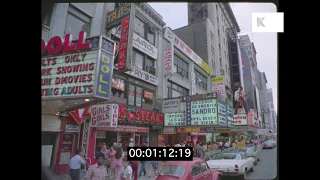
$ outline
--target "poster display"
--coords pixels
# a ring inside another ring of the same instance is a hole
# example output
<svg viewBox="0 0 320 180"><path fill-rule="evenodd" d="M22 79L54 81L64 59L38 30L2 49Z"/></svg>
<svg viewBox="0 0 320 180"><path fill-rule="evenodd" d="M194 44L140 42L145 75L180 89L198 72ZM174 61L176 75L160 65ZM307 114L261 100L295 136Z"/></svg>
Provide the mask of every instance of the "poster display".
<svg viewBox="0 0 320 180"><path fill-rule="evenodd" d="M191 103L191 125L207 125L205 126L212 125L216 125L218 124L217 113L217 100L215 99L205 99L207 100L203 100L193 101Z"/></svg>
<svg viewBox="0 0 320 180"><path fill-rule="evenodd" d="M135 86L131 84L129 84L129 92L128 101L128 105L133 106L134 106L135 92Z"/></svg>
<svg viewBox="0 0 320 180"><path fill-rule="evenodd" d="M97 105L93 105L92 107L91 114L91 122L90 126L93 127L117 127L118 121L118 111L119 107L118 104L101 104Z"/></svg>
<svg viewBox="0 0 320 180"><path fill-rule="evenodd" d="M226 106L225 99L219 95L218 98L218 124L221 126L227 126L227 121Z"/></svg>
<svg viewBox="0 0 320 180"><path fill-rule="evenodd" d="M142 107L142 98L141 100L142 94L142 88L140 87L136 87L136 106L138 107Z"/></svg>

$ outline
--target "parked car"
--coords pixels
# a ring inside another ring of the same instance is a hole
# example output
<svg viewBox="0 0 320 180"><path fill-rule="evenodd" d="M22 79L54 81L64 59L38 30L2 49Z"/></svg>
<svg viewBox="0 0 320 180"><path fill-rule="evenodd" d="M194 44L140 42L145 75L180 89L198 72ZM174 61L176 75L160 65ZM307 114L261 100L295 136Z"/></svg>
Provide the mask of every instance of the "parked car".
<svg viewBox="0 0 320 180"><path fill-rule="evenodd" d="M246 179L247 172L253 172L254 170L254 163L255 159L251 157L247 157L246 154L240 151L236 151L238 152L232 152L220 153L214 156L211 160L207 161L207 163L210 168L211 169L216 170L221 172L222 176L232 176L239 177L244 180Z"/></svg>
<svg viewBox="0 0 320 180"><path fill-rule="evenodd" d="M248 157L253 157L255 160L254 164L255 163L256 165L259 160L260 162L260 150L256 150L258 149L254 146L252 147L239 148L237 151L238 151L244 152L247 156Z"/></svg>
<svg viewBox="0 0 320 180"><path fill-rule="evenodd" d="M205 161L199 158L193 158L193 161L168 161L162 166L156 179L157 180L220 180L221 175L220 172L210 169Z"/></svg>
<svg viewBox="0 0 320 180"><path fill-rule="evenodd" d="M263 149L269 148L273 148L272 149L276 147L276 142L272 140L268 140L262 143L262 145Z"/></svg>

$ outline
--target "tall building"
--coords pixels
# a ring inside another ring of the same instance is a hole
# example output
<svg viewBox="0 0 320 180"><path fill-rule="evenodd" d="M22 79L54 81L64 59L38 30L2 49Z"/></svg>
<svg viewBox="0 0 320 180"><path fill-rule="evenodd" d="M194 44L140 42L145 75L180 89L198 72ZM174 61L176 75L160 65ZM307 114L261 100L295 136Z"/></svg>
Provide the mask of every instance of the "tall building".
<svg viewBox="0 0 320 180"><path fill-rule="evenodd" d="M258 84L260 95L260 100L261 112L262 124L261 128L270 128L269 114L270 114L269 106L267 98L267 82L268 82L266 77L265 72L262 72L258 71L259 75L257 76L259 79L259 84Z"/></svg>
<svg viewBox="0 0 320 180"><path fill-rule="evenodd" d="M247 58L246 59L244 65L246 66L245 68L247 72L245 77L244 78L244 89L247 95L246 100L247 100L247 104L249 109L252 109L259 114L261 114L261 110L259 108L260 100L258 96L259 92L257 85L258 84L259 84L257 77L256 77L258 73L256 55L256 51L254 45L250 40L249 36L247 35L242 35L244 36L240 36L240 49L245 52Z"/></svg>
<svg viewBox="0 0 320 180"><path fill-rule="evenodd" d="M219 87L215 87L215 80L212 81L213 85L212 90L218 92L231 101L233 94L232 88L231 67L231 51L230 44L236 42L237 38L237 34L240 30L230 6L228 3L188 3L188 26L182 27L173 31L194 50L197 54L205 60L214 71L213 76L216 77L222 77L222 89L219 81Z"/></svg>
<svg viewBox="0 0 320 180"><path fill-rule="evenodd" d="M268 88L270 89L267 89L267 99L268 107L270 111L269 120L270 118L270 130L271 128L274 132L277 131L277 123L276 114L274 106L273 96L273 92L272 88Z"/></svg>

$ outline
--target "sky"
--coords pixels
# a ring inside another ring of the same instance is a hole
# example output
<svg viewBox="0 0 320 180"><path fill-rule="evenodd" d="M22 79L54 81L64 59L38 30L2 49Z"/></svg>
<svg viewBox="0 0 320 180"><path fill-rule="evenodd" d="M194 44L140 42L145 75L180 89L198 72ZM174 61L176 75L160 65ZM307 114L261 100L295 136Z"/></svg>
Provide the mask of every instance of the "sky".
<svg viewBox="0 0 320 180"><path fill-rule="evenodd" d="M277 33L252 33L251 20L252 22L251 14L254 12L276 12L276 6L271 3L230 3L232 9L237 21L241 31L240 35L248 34L255 46L257 52L256 56L257 60L258 68L261 72L265 72L268 81L267 86L268 88L272 88L273 92L273 98L275 110L277 110L277 48ZM187 25L188 23L187 3L148 3L154 9L162 16L164 21L168 27L172 29L176 29Z"/></svg>

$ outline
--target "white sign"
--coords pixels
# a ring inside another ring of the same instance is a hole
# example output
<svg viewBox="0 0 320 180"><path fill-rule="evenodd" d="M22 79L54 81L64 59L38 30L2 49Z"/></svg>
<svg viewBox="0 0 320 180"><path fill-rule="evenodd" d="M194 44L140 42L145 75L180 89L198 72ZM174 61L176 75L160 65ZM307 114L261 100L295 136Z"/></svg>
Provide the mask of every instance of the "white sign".
<svg viewBox="0 0 320 180"><path fill-rule="evenodd" d="M163 100L162 105L162 113L169 113L176 112L180 112L179 106L180 104L180 99L171 99L167 100Z"/></svg>
<svg viewBox="0 0 320 180"><path fill-rule="evenodd" d="M221 97L219 97L218 100L218 124L222 126L227 126L227 119L226 108L225 99Z"/></svg>
<svg viewBox="0 0 320 180"><path fill-rule="evenodd" d="M76 125L67 124L65 128L65 132L79 132L80 130L80 126Z"/></svg>
<svg viewBox="0 0 320 180"><path fill-rule="evenodd" d="M118 105L116 104L99 104L101 105L96 105L92 106L91 111L91 118L90 123L91 121L90 127L117 127L118 119Z"/></svg>
<svg viewBox="0 0 320 180"><path fill-rule="evenodd" d="M155 76L140 69L136 67L132 66L131 71L129 71L125 72L125 73L140 79L149 83L153 84L157 86L158 84L158 78Z"/></svg>
<svg viewBox="0 0 320 180"><path fill-rule="evenodd" d="M196 77L194 73L191 73L191 79L192 83L190 84L192 85L191 90L191 94L194 95L196 94Z"/></svg>
<svg viewBox="0 0 320 180"><path fill-rule="evenodd" d="M234 114L233 117L234 124L235 126L238 125L248 125L247 120L247 115L245 114Z"/></svg>
<svg viewBox="0 0 320 180"><path fill-rule="evenodd" d="M173 43L175 47L176 47L185 54L189 58L197 64L204 70L209 74L212 75L213 71L206 62L199 57L196 53L179 38L167 27L165 29L164 36L169 42Z"/></svg>
<svg viewBox="0 0 320 180"><path fill-rule="evenodd" d="M164 126L186 126L186 113L164 113Z"/></svg>
<svg viewBox="0 0 320 180"><path fill-rule="evenodd" d="M96 80L96 72L98 72L97 68L98 54L99 51L88 51L90 52L77 53L51 57L41 58L41 92L42 98L74 97L78 97L85 96L85 97L94 95L94 90L93 90Z"/></svg>
<svg viewBox="0 0 320 180"><path fill-rule="evenodd" d="M225 91L225 83L223 82L218 82L213 84L212 85L212 92L214 92L223 96L224 98L226 94Z"/></svg>
<svg viewBox="0 0 320 180"><path fill-rule="evenodd" d="M284 32L284 13L282 12L265 12L261 13L252 13L252 32Z"/></svg>
<svg viewBox="0 0 320 180"><path fill-rule="evenodd" d="M150 43L146 40L138 35L139 34L133 33L133 47L134 47L150 56L151 57L157 60L157 48Z"/></svg>
<svg viewBox="0 0 320 180"><path fill-rule="evenodd" d="M169 42L166 43L165 52L165 62L164 75L171 75L173 73L174 59L174 52L173 43Z"/></svg>
<svg viewBox="0 0 320 180"><path fill-rule="evenodd" d="M205 100L192 101L191 104L191 125L196 125L194 126L203 125L210 126L219 124L218 123L217 116L217 103L216 99L207 99Z"/></svg>

